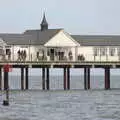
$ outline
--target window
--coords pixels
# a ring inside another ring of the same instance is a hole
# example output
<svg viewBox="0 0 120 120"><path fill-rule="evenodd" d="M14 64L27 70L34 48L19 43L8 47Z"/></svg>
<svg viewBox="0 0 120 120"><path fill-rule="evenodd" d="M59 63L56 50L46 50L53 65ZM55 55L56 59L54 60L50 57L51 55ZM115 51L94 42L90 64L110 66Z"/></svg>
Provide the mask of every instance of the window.
<svg viewBox="0 0 120 120"><path fill-rule="evenodd" d="M109 48L109 52L110 56L114 56L115 54L115 48Z"/></svg>
<svg viewBox="0 0 120 120"><path fill-rule="evenodd" d="M0 55L3 55L4 54L4 50L0 48Z"/></svg>
<svg viewBox="0 0 120 120"><path fill-rule="evenodd" d="M50 52L48 48L47 52L47 56L50 56Z"/></svg>
<svg viewBox="0 0 120 120"><path fill-rule="evenodd" d="M107 53L107 48L103 48L105 47L101 48L100 49L100 54L101 56L105 56Z"/></svg>
<svg viewBox="0 0 120 120"><path fill-rule="evenodd" d="M120 48L117 48L117 55L120 56Z"/></svg>
<svg viewBox="0 0 120 120"><path fill-rule="evenodd" d="M94 48L94 56L98 56L99 54L99 48Z"/></svg>
<svg viewBox="0 0 120 120"><path fill-rule="evenodd" d="M6 55L7 55L11 54L11 50L10 49L6 49Z"/></svg>

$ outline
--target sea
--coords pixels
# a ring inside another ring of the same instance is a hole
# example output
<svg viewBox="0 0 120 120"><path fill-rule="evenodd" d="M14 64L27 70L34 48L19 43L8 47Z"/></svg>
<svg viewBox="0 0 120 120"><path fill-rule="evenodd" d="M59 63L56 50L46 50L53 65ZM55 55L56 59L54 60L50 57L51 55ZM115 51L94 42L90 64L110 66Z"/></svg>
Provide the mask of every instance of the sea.
<svg viewBox="0 0 120 120"><path fill-rule="evenodd" d="M71 75L70 78L70 86L71 90L63 90L63 77L64 76L55 74L50 76L50 91L45 90L44 92L42 89L42 79L41 75L35 76L37 75L29 75L29 90L25 90L21 91L20 88L20 75L16 75L10 74L9 77L9 85L10 89L9 96L9 106L2 106L3 100L7 99L6 98L5 91L0 91L0 120L120 120L120 76L118 75L112 75L111 78L111 90L104 90L104 75L91 75L91 89L86 91L84 89L84 79L83 75Z"/></svg>

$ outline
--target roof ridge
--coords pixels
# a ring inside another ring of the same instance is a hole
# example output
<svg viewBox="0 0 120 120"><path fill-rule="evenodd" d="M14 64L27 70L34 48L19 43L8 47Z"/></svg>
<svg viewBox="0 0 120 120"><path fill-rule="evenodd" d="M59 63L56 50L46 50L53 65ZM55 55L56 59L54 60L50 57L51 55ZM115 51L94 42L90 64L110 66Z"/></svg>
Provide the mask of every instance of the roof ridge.
<svg viewBox="0 0 120 120"><path fill-rule="evenodd" d="M120 36L120 35L70 35L73 36L114 36L112 37L116 36Z"/></svg>

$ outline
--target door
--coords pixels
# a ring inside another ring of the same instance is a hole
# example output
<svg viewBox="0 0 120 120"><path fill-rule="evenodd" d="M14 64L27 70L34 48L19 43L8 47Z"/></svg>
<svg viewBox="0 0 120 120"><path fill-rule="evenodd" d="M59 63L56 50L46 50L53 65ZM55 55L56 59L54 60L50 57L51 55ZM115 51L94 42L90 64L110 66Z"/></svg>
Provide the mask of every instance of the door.
<svg viewBox="0 0 120 120"><path fill-rule="evenodd" d="M50 60L54 60L54 56L55 50L54 49L50 49Z"/></svg>

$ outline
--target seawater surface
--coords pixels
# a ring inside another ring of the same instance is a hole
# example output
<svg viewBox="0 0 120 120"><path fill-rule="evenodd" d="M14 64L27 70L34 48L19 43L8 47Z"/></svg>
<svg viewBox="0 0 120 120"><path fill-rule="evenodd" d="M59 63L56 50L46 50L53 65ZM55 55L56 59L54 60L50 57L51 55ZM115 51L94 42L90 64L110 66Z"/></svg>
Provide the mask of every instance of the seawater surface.
<svg viewBox="0 0 120 120"><path fill-rule="evenodd" d="M29 84L30 90L22 91L18 90L16 90L20 88L20 76L10 76L9 79L10 79L10 83L9 83L11 91L10 92L10 106L7 107L2 105L2 102L5 98L4 90L0 92L0 120L68 120L66 119L73 120L119 120L120 118L120 80L118 76L112 76L111 79L111 84L112 90L104 90L104 77L102 76L91 76L91 90L85 91L83 88L83 76L78 77L76 76L72 76L71 79L71 90L69 91L64 91L63 88L63 77L61 76L51 76L50 81L50 86L51 90L49 91L42 91L42 87L41 83L42 83L41 77L30 77L30 86Z"/></svg>

